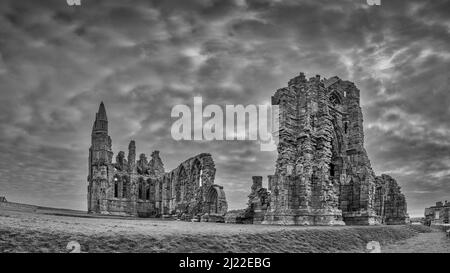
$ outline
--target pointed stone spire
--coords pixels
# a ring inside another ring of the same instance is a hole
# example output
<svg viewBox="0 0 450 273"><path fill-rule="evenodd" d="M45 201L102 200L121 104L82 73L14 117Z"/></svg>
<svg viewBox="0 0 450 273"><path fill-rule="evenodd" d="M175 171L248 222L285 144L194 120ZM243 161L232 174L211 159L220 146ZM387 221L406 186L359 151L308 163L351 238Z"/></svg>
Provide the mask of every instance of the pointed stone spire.
<svg viewBox="0 0 450 273"><path fill-rule="evenodd" d="M103 101L102 101L99 107L97 118L99 120L106 120L107 122L107 117L105 107Z"/></svg>
<svg viewBox="0 0 450 273"><path fill-rule="evenodd" d="M107 118L106 111L103 101L100 104L98 112L96 114L96 118L93 127L93 133L108 133L108 122Z"/></svg>

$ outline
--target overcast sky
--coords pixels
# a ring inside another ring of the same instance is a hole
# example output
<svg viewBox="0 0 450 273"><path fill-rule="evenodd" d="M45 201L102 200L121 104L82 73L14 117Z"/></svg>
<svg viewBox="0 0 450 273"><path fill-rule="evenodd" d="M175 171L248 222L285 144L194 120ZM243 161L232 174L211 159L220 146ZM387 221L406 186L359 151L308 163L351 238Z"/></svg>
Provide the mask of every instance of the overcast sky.
<svg viewBox="0 0 450 273"><path fill-rule="evenodd" d="M194 95L202 96L205 104L260 104L268 102L276 89L286 86L288 80L302 71L309 77L319 74L327 78L335 75L355 82L361 91L361 103L364 115L365 145L376 174L386 173L396 178L407 198L410 216L421 216L425 207L450 198L450 92L449 88L450 54L450 1L438 0L382 1L381 6L368 6L365 0L301 1L232 1L216 0L105 1L82 0L79 7L69 7L65 0L43 1L0 1L0 193L10 201L86 210L88 151L93 120L101 100L105 102L114 152L126 150L130 140L135 139L138 153L144 152L149 157L153 150L159 150L167 171L175 168L181 161L201 152L210 152L213 156L217 166L216 183L224 185L230 209L244 208L253 175L262 175L266 184L268 175L273 174L277 152L260 152L258 143L251 141L177 142L171 139L171 108L177 104L192 104Z"/></svg>

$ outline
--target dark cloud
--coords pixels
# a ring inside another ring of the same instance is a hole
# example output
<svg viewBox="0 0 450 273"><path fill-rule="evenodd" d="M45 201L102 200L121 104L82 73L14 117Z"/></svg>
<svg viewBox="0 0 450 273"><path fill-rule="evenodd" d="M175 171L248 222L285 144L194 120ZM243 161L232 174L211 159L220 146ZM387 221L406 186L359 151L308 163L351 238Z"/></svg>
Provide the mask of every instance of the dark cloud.
<svg viewBox="0 0 450 273"><path fill-rule="evenodd" d="M244 0L226 1L82 1L82 7L70 7L63 0L0 2L0 84L2 106L0 112L0 140L1 146L0 187L12 200L81 209L85 208L87 153L93 119L100 100L106 102L114 151L126 150L129 140L136 139L138 151L150 154L152 150L159 149L167 169L175 168L180 160L201 152L210 152L215 157L217 168L217 182L225 186L231 208L244 207L253 175L268 175L273 173L276 154L259 151L259 146L253 142L176 142L170 137L171 107L180 103L192 105L194 95L202 96L205 104L261 104L269 101L272 94L301 70L309 75L338 76L355 82L360 89L365 120L366 146L374 168L378 174L386 172L397 178L407 196L411 215L421 215L424 207L444 198L449 191L450 144L447 117L449 113L450 23L448 1L383 1L380 7L369 7L364 0L320 1L313 0L297 1Z"/></svg>

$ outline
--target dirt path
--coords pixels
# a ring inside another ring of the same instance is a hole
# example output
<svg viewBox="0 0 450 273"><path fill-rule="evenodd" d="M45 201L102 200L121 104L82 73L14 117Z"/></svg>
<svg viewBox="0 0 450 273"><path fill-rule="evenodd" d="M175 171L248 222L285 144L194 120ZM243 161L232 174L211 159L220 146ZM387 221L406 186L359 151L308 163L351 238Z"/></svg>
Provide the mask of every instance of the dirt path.
<svg viewBox="0 0 450 273"><path fill-rule="evenodd" d="M441 232L433 232L429 233L421 233L411 238L397 242L397 243L389 245L382 247L381 251L384 253L450 253L450 238L446 237L445 233Z"/></svg>

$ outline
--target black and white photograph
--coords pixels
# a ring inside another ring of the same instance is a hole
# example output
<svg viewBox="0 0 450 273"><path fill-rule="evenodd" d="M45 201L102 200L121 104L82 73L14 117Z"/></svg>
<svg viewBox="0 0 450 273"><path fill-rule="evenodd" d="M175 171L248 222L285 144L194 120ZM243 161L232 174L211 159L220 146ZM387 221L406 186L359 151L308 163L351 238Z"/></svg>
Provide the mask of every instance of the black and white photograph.
<svg viewBox="0 0 450 273"><path fill-rule="evenodd" d="M285 253L386 253L450 253L450 0L205 0L1 0L0 10L0 260L5 253L62 253L66 256L84 256L65 253L186 253L170 263L174 268L234 272L238 269L262 272L278 265L269 255ZM231 254L212 260L198 260L194 254ZM302 259L300 255L288 259Z"/></svg>

